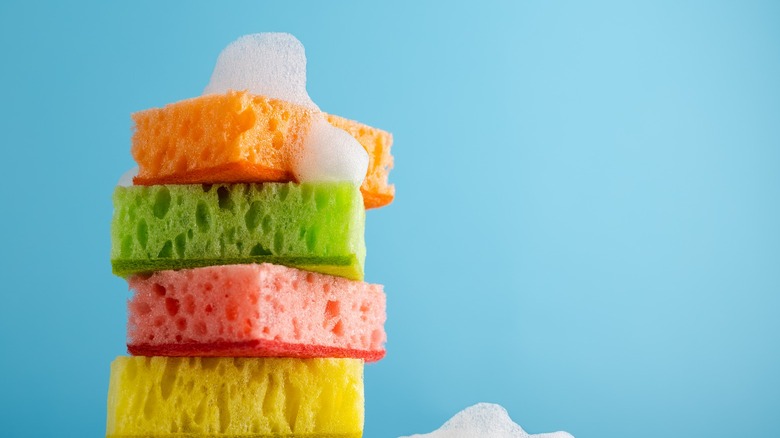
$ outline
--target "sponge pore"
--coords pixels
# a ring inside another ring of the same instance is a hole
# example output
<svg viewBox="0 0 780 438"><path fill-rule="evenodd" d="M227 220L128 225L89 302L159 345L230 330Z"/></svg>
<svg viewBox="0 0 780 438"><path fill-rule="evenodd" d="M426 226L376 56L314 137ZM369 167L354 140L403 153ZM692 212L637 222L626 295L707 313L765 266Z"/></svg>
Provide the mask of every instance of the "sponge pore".
<svg viewBox="0 0 780 438"><path fill-rule="evenodd" d="M242 92L231 91L225 94L205 95L133 114L135 130L132 140L132 154L139 167L139 173L134 182L141 185L210 183L232 183L282 181L293 181L293 158L300 148L314 116L319 117L316 110L284 101ZM327 120L334 126L348 132L363 146L369 157L368 171L361 188L366 208L380 207L391 202L394 196L394 187L388 184L388 174L394 163L390 151L392 136L387 132L336 116L327 116Z"/></svg>
<svg viewBox="0 0 780 438"><path fill-rule="evenodd" d="M350 183L268 183L264 184L216 185L186 185L117 187L114 194L114 215L112 225L112 262L114 273L120 276L163 270L219 265L270 262L362 281L365 255L364 229L365 213L360 191Z"/></svg>
<svg viewBox="0 0 780 438"><path fill-rule="evenodd" d="M279 357L349 357L375 361L384 357L385 296L381 286L270 264L252 264L208 267L186 270L156 272L149 277L133 276L128 281L135 293L128 304L128 351L134 355L154 356Z"/></svg>
<svg viewBox="0 0 780 438"><path fill-rule="evenodd" d="M354 359L211 358L119 357L112 363L108 397L107 438L144 437L273 437L361 437L364 418L363 361Z"/></svg>

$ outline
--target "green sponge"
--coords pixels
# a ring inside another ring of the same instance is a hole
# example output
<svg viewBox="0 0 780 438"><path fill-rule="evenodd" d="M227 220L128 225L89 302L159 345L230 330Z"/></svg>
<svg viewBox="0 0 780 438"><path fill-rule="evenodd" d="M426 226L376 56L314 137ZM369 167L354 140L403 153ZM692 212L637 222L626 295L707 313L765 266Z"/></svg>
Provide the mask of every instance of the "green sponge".
<svg viewBox="0 0 780 438"><path fill-rule="evenodd" d="M137 273L218 265L268 262L362 281L365 255L364 229L365 213L359 188L349 183L266 183L260 184L171 185L117 187L114 194L114 214L112 226L112 265L114 274L124 277Z"/></svg>

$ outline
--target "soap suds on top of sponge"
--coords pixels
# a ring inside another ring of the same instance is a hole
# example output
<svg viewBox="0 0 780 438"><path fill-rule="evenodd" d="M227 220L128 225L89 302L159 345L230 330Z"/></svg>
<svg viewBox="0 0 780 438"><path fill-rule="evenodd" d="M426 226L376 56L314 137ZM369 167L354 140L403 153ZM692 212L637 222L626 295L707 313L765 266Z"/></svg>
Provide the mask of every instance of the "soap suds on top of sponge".
<svg viewBox="0 0 780 438"><path fill-rule="evenodd" d="M261 33L241 37L226 47L219 56L210 81L203 94L225 93L231 90L246 90L250 93L287 101L310 108L315 113L308 131L292 160L294 176L298 182L349 181L359 185L366 176L369 161L367 152L354 137L328 123L323 115L306 92L306 58L303 44L292 35L285 33Z"/></svg>
<svg viewBox="0 0 780 438"><path fill-rule="evenodd" d="M365 177L368 167L368 154L358 141L347 132L332 125L322 116L313 118L308 134L303 141L302 152L296 155L293 160L293 172L297 181L325 181L330 182L351 181L360 186Z"/></svg>
<svg viewBox="0 0 780 438"><path fill-rule="evenodd" d="M500 405L488 403L480 403L463 410L450 419L439 429L428 434L421 434L403 438L473 438L477 437L484 438L574 438L568 432L560 432L537 434L528 434L517 424L512 421L506 410Z"/></svg>
<svg viewBox="0 0 780 438"><path fill-rule="evenodd" d="M314 109L319 110L306 92L306 60L304 48L301 42L289 33L260 33L243 36L227 46L219 56L210 81L202 94L222 94L232 90L246 90L250 93L287 101Z"/></svg>

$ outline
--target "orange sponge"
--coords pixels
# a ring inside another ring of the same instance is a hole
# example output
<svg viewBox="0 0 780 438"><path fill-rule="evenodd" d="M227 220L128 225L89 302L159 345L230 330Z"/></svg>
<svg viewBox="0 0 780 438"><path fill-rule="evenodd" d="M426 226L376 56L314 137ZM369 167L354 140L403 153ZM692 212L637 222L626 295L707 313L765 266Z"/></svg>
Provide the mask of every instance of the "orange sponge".
<svg viewBox="0 0 780 438"><path fill-rule="evenodd" d="M293 155L300 147L315 112L307 107L244 92L231 91L226 94L208 95L190 99L133 114L135 129L132 140L132 154L140 169L133 183L141 185L214 183L278 182L293 181L292 166ZM392 137L390 133L333 115L327 115L328 122L353 136L368 151L369 161L368 171L361 188L366 208L380 207L390 203L394 196L394 187L388 184L388 174L393 165L393 158L390 152Z"/></svg>

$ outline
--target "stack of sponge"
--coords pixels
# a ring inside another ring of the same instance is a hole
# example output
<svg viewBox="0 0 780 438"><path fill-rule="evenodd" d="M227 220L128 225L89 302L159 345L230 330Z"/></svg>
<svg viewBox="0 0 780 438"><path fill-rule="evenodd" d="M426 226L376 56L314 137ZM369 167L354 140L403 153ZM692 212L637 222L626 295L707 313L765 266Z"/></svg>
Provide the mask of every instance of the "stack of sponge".
<svg viewBox="0 0 780 438"><path fill-rule="evenodd" d="M305 99L305 56L299 42L288 34L260 34L242 37L223 51L206 95L134 114L133 155L139 167L131 185L120 185L115 190L111 256L114 273L127 279L133 294L128 303L127 357L118 357L112 364L108 398L107 437L294 437L298 436L361 437L364 417L363 364L385 357L385 297L382 286L363 282L365 255L364 229L365 209L384 206L392 201L395 189L386 181L392 164L390 133L325 113ZM300 94L301 58L304 93Z"/></svg>

